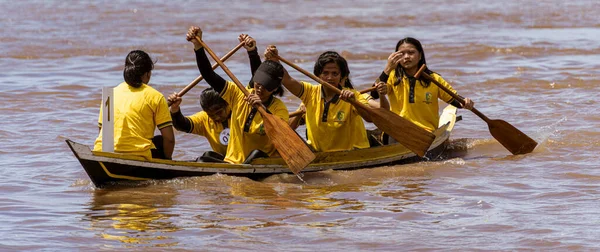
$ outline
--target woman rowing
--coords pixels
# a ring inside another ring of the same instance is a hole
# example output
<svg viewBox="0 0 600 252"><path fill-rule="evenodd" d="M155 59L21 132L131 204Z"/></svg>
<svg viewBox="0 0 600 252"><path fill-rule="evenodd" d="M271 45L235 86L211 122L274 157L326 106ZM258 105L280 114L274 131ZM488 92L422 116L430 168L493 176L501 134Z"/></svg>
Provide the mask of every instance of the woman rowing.
<svg viewBox="0 0 600 252"><path fill-rule="evenodd" d="M474 104L469 98L465 98L465 104L460 103L438 87L423 79L416 79L413 77L417 72L420 67L426 64L424 51L420 42L416 39L409 37L399 40L396 46L396 50L389 56L384 70L379 77L380 81L387 83L387 91L390 103L391 111L407 119L421 127L432 132L438 127L439 121L439 113L438 98L459 108L472 109ZM457 92L438 74L425 67L424 72L455 93Z"/></svg>
<svg viewBox="0 0 600 252"><path fill-rule="evenodd" d="M230 128L230 139L224 161L231 163L238 163L249 162L252 158L276 155L277 151L265 133L262 117L253 106L261 106L286 122L289 118L289 113L284 103L274 95L282 96L281 79L283 75L283 68L280 63L268 60L261 63L252 79L254 88L247 89L251 94L247 97L233 82L225 80L213 71L204 49L196 38L202 38L202 30L197 27L191 27L187 34L187 40L193 43L198 67L202 75L210 86L214 88L230 106L232 110Z"/></svg>
<svg viewBox="0 0 600 252"><path fill-rule="evenodd" d="M349 77L350 73L347 62L341 55L332 51L327 51L319 56L314 67L314 74L323 80L341 90L341 95L320 84L316 85L311 83L298 81L293 78L285 71L282 84L293 94L301 99L306 109L306 123L308 143L312 146L315 151L338 151L365 148L370 147L363 120L370 120L369 114L365 111L354 108L350 103L339 101L342 100L347 101L351 99L355 99L368 106L368 100L353 88ZM269 60L277 60L278 52L276 46L268 46L265 52L265 58ZM377 83L379 91L385 93L385 86ZM386 107L387 101L383 94L382 105Z"/></svg>
<svg viewBox="0 0 600 252"><path fill-rule="evenodd" d="M225 157L230 137L231 109L229 105L220 95L220 94L211 87L203 90L200 96L200 105L203 111L198 112L191 116L184 116L179 107L183 99L175 93L169 96L168 100L172 103L170 109L171 115L174 125L177 130L206 137L213 151L206 151L202 156L197 158L197 161L208 162L223 162ZM247 51L250 61L252 76L260 64L261 60L256 48L256 43L254 39L246 34L241 34L238 39Z"/></svg>

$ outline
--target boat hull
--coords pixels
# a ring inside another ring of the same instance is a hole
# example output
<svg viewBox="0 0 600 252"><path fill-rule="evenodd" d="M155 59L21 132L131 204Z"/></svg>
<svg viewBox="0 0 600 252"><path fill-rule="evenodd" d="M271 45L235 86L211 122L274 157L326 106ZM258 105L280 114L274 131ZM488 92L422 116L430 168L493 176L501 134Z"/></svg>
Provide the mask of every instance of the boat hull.
<svg viewBox="0 0 600 252"><path fill-rule="evenodd" d="M89 147L67 139L67 144L73 152L96 187L102 187L125 181L132 182L159 179L170 179L180 177L205 176L219 173L223 174L248 177L254 179L258 179L275 174L292 173L281 158L262 158L256 159L250 164L206 163L155 159L148 161L141 157L122 154L91 151ZM317 157L310 165L304 168L302 172L313 172L327 170L343 170L367 168L385 165L393 165L421 161L422 159L400 144L392 144L363 149L333 152L323 152L315 153ZM450 134L456 121L456 107L448 106L444 110L440 118L440 127L434 132L436 138L428 151L425 159L436 159L443 153L446 148Z"/></svg>

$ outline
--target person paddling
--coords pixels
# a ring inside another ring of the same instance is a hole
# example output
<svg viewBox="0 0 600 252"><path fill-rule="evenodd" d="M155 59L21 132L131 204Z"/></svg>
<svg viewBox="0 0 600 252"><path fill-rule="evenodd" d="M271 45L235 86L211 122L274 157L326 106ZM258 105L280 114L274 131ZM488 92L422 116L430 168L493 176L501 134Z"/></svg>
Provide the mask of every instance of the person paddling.
<svg viewBox="0 0 600 252"><path fill-rule="evenodd" d="M196 159L196 161L207 162L223 162L225 157L230 137L231 109L229 105L220 95L220 94L211 87L203 90L200 96L200 105L203 111L198 112L191 116L184 116L179 107L183 99L176 93L170 94L168 101L172 103L170 107L171 114L174 126L177 130L206 137L213 151L207 151L201 156ZM246 34L240 34L238 40L243 43L244 48L247 50L250 62L252 76L260 64L261 60L256 48L256 41L250 36Z"/></svg>
<svg viewBox="0 0 600 252"><path fill-rule="evenodd" d="M369 114L361 109L357 109L345 101L355 99L368 106L368 100L353 88L350 79L350 72L347 61L336 52L328 51L320 55L314 65L314 74L323 80L341 90L341 95L320 84L316 85L308 82L302 82L293 78L285 71L282 84L293 94L301 99L306 111L305 117L308 142L315 151L339 151L364 148L370 147L363 119L370 121ZM278 49L273 45L267 47L265 54L266 60L278 60ZM385 92L383 85L379 84L379 91ZM290 122L293 126L297 126L297 122Z"/></svg>
<svg viewBox="0 0 600 252"><path fill-rule="evenodd" d="M230 127L230 139L224 161L231 163L239 163L250 162L253 158L277 155L277 151L265 133L262 117L253 106L262 106L270 112L285 121L289 119L289 113L284 103L274 95L282 96L281 80L283 76L283 68L280 63L268 60L261 63L252 78L253 88L247 89L251 94L246 98L244 93L232 81L227 81L213 71L204 49L201 44L197 41L196 37L202 38L202 30L197 27L191 27L187 34L187 40L193 43L198 67L200 72L207 82L231 106L232 111Z"/></svg>
<svg viewBox="0 0 600 252"><path fill-rule="evenodd" d="M472 109L475 102L468 98L464 98L466 104L462 104L453 98L437 86L424 79L416 79L412 76L416 74L420 67L426 64L425 54L421 42L414 38L407 37L397 42L396 50L389 56L384 70L379 77L380 82L386 83L391 111L427 130L432 132L438 127L439 121L439 111L438 98L459 108ZM456 91L438 74L432 71L426 67L423 71L456 94ZM372 94L374 97L378 94Z"/></svg>

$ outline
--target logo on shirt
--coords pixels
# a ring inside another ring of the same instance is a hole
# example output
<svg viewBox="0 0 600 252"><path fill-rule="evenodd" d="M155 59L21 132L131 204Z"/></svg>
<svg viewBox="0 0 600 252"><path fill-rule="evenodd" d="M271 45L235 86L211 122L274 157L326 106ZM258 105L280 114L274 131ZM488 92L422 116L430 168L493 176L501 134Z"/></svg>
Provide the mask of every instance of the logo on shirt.
<svg viewBox="0 0 600 252"><path fill-rule="evenodd" d="M228 128L226 128L222 130L219 137L219 140L221 144L227 146L230 138L230 129Z"/></svg>
<svg viewBox="0 0 600 252"><path fill-rule="evenodd" d="M432 102L432 97L433 97L431 93L430 92L426 92L425 95L425 101L423 101L427 104L431 104Z"/></svg>
<svg viewBox="0 0 600 252"><path fill-rule="evenodd" d="M342 111L338 111L335 117L335 121L339 121L338 122L346 120L345 119L345 113Z"/></svg>

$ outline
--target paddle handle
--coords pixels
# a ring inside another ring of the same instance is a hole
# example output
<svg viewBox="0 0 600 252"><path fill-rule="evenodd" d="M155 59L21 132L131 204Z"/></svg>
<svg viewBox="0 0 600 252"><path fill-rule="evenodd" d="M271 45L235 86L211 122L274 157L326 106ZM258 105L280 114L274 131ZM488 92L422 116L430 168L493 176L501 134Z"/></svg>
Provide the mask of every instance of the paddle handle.
<svg viewBox="0 0 600 252"><path fill-rule="evenodd" d="M177 96L181 97L184 95L194 87L201 81L204 79L202 75L200 75L184 88L179 92L178 91ZM221 58L221 61L225 61L227 60L241 48L244 44L242 41L241 43L240 43ZM214 65L213 63L212 69L214 70L219 66L216 62ZM173 104L169 100L168 105L170 106Z"/></svg>
<svg viewBox="0 0 600 252"><path fill-rule="evenodd" d="M461 104L465 104L465 103L464 99L459 96L444 86L429 75L427 73L423 72L420 75L434 83L436 85L441 89L453 97L454 99L458 100ZM482 113L475 108L473 107L471 110L472 112L488 123L490 122L490 119ZM421 67L424 68L425 64Z"/></svg>
<svg viewBox="0 0 600 252"><path fill-rule="evenodd" d="M190 90L198 83L204 78L200 75L187 86L178 93L178 96L182 96L184 95ZM222 57L221 60L223 62L227 60L241 48L244 44L245 43L241 42L235 47ZM214 65L213 63L212 69L214 70L219 66L216 62Z"/></svg>
<svg viewBox="0 0 600 252"><path fill-rule="evenodd" d="M374 86L360 91L358 91L362 94L376 90L376 87Z"/></svg>
<svg viewBox="0 0 600 252"><path fill-rule="evenodd" d="M291 117L295 117L301 115L305 113L304 111L296 111L289 114L290 119ZM376 90L376 87L371 87L360 91L361 95L362 94L373 91L374 90Z"/></svg>
<svg viewBox="0 0 600 252"><path fill-rule="evenodd" d="M416 79L418 79L421 74L422 74L426 67L426 66L424 63L418 70L413 77Z"/></svg>
<svg viewBox="0 0 600 252"><path fill-rule="evenodd" d="M329 88L339 95L340 93L341 95L341 90L326 82L321 79L313 74L301 68L295 64L285 59L278 55L274 56L276 57L281 61L300 72L321 84ZM369 107L357 101L355 100L357 99L353 99L348 101L351 104L360 108L368 111Z"/></svg>
<svg viewBox="0 0 600 252"><path fill-rule="evenodd" d="M196 39L201 45L217 63L225 72L240 89L244 94L247 98L250 94L248 91L241 83L237 78L229 69L218 57L201 39L199 36L195 36ZM262 106L255 106L262 115L267 114L266 109Z"/></svg>
<svg viewBox="0 0 600 252"><path fill-rule="evenodd" d="M289 116L290 118L295 117L301 115L305 113L304 111L296 111L289 114Z"/></svg>

